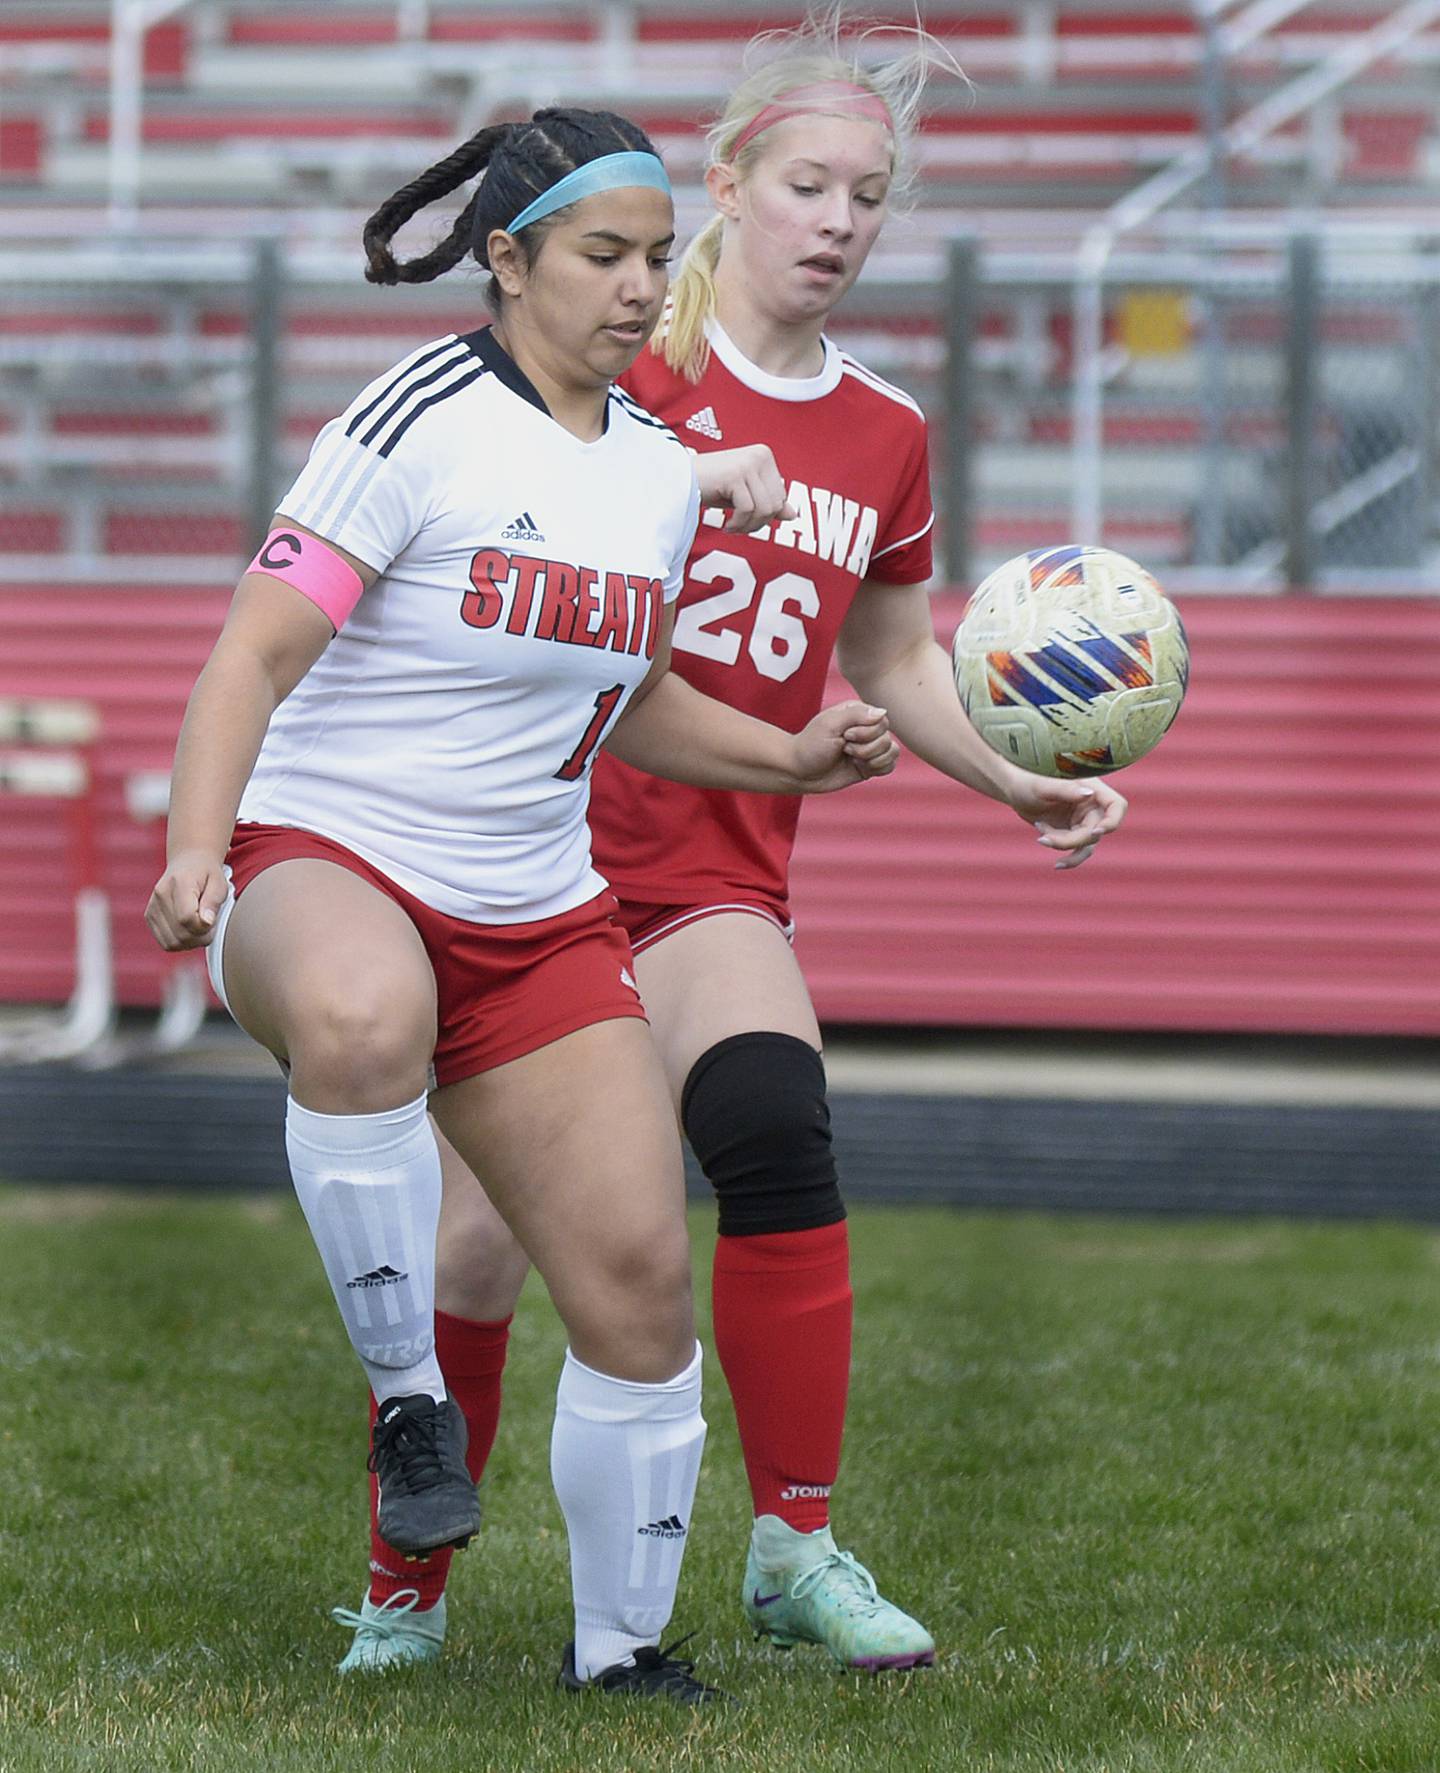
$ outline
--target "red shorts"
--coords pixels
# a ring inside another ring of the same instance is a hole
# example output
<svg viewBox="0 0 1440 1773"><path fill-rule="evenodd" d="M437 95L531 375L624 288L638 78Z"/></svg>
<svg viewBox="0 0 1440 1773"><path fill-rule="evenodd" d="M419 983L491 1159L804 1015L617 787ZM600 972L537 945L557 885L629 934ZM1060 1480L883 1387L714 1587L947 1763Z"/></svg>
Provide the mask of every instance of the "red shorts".
<svg viewBox="0 0 1440 1773"><path fill-rule="evenodd" d="M345 867L387 895L404 910L419 933L434 971L437 993L437 1039L432 1060L437 1088L515 1060L585 1026L620 1017L645 1017L631 973L632 955L626 936L615 920L616 901L608 891L566 913L530 923L482 925L442 914L398 886L381 871L331 839L296 828L244 823L236 827L227 859L236 899L266 867L297 858L319 859ZM212 975L220 985L218 953Z"/></svg>
<svg viewBox="0 0 1440 1773"><path fill-rule="evenodd" d="M710 917L732 914L754 915L774 925L790 941L795 928L786 903L762 895L744 900L662 905L643 903L621 899L616 910L617 920L629 937L635 955L682 928Z"/></svg>

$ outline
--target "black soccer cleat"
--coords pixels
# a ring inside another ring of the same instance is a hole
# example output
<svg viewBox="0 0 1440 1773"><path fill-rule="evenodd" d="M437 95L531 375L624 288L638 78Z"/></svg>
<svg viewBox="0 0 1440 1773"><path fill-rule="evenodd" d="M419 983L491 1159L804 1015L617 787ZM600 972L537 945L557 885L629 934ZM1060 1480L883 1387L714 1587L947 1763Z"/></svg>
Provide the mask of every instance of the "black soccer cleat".
<svg viewBox="0 0 1440 1773"><path fill-rule="evenodd" d="M381 1537L397 1551L413 1560L446 1546L463 1548L480 1528L480 1508L475 1484L464 1463L468 1437L464 1416L452 1399L439 1404L426 1394L388 1398L379 1405L368 1464L378 1481L377 1525Z"/></svg>
<svg viewBox="0 0 1440 1773"><path fill-rule="evenodd" d="M577 1675L573 1641L566 1644L557 1684L561 1690L575 1693L594 1692L665 1698L683 1705L699 1705L718 1701L733 1702L733 1696L703 1683L694 1676L694 1663L670 1654L689 1639L682 1639L665 1648L644 1645L635 1651L633 1663L618 1663L585 1680Z"/></svg>

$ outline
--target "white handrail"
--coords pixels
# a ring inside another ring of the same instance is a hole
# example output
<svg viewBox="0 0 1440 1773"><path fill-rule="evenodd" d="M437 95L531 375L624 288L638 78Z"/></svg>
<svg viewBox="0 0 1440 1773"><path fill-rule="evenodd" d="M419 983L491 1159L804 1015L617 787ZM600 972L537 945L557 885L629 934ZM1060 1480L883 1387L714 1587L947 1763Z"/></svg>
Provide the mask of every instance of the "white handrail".
<svg viewBox="0 0 1440 1773"><path fill-rule="evenodd" d="M1317 503L1311 511L1311 530L1316 537L1327 537L1346 522L1418 474L1422 465L1420 452L1405 445L1377 463L1372 464ZM1233 570L1248 584L1258 584L1281 568L1285 560L1286 545L1283 540L1271 539L1259 544L1238 562Z"/></svg>
<svg viewBox="0 0 1440 1773"><path fill-rule="evenodd" d="M183 9L191 0L111 0L108 173L109 203L107 221L112 232L131 232L138 223L143 120L143 49L145 32L169 15Z"/></svg>

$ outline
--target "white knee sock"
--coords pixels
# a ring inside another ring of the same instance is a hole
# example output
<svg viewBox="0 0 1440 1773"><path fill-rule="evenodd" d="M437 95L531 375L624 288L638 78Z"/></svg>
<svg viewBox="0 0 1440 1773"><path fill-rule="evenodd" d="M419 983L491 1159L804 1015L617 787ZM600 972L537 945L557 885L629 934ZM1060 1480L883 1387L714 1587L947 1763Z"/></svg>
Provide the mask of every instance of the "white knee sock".
<svg viewBox="0 0 1440 1773"><path fill-rule="evenodd" d="M672 1614L707 1427L701 1414L701 1357L698 1345L691 1363L681 1374L660 1384L641 1384L606 1376L582 1364L568 1351L558 1390L551 1456L552 1480L567 1524L576 1619L576 1671L584 1678L631 1658L638 1647L656 1644Z"/></svg>
<svg viewBox="0 0 1440 1773"><path fill-rule="evenodd" d="M291 1098L287 1106L286 1142L294 1185L348 1333L378 1399L427 1392L439 1402L447 1395L434 1348L435 1249L441 1197L440 1159L423 1097L382 1114L326 1115L304 1108Z"/></svg>

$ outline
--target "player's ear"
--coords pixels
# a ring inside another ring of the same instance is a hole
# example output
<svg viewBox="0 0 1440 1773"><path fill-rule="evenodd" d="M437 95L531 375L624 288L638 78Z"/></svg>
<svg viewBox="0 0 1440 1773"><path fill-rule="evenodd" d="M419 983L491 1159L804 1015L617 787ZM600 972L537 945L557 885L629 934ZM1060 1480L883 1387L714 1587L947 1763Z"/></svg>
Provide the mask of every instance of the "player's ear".
<svg viewBox="0 0 1440 1773"><path fill-rule="evenodd" d="M486 256L488 267L496 279L503 294L508 297L518 297L523 291L528 262L518 240L504 230L496 229L489 234L486 245Z"/></svg>
<svg viewBox="0 0 1440 1773"><path fill-rule="evenodd" d="M716 208L726 219L734 221L739 219L740 211L739 196L740 180L733 166L723 162L715 162L707 168L704 181L710 197Z"/></svg>

